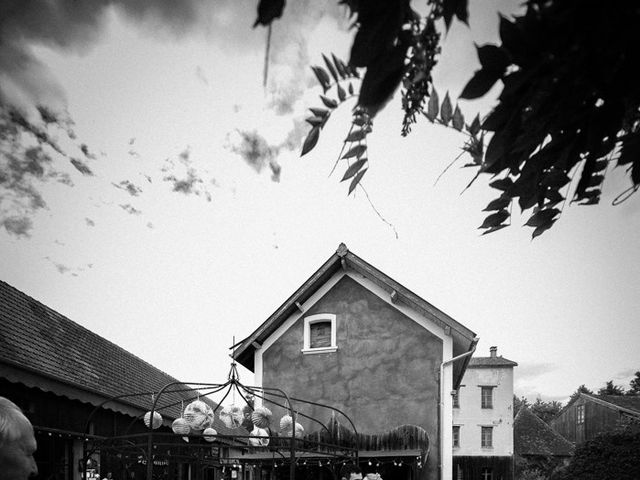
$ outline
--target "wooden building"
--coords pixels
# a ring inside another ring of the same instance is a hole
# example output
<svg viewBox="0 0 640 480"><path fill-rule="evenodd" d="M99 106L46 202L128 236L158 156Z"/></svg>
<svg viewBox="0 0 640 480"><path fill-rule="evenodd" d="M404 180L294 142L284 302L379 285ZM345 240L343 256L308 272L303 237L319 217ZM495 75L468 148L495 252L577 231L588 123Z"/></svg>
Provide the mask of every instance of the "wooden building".
<svg viewBox="0 0 640 480"><path fill-rule="evenodd" d="M610 395L595 395L580 393L568 403L550 423L553 429L575 445L579 444L592 439L600 433L611 431L631 422L640 422L640 396Z"/></svg>
<svg viewBox="0 0 640 480"><path fill-rule="evenodd" d="M141 418L151 405L151 396L123 398L103 404L110 397L138 392L155 392L175 379L127 351L90 331L4 282L0 281L0 395L10 399L23 410L34 426L38 448L35 457L42 480L79 480L82 474L83 442L85 438L98 439L122 434L146 431ZM141 464L125 464L119 458L95 452L87 469L87 478L101 478L112 471L114 480L126 480L125 470L130 478L145 478L145 467ZM157 467L158 478L181 478L178 464L164 464ZM180 406L162 411L164 425L163 430L170 432L170 421L180 415ZM218 419L214 427L225 434L226 428ZM181 400L180 394L172 393L173 400ZM95 413L88 424L89 417L95 409ZM194 399L185 395L185 401Z"/></svg>
<svg viewBox="0 0 640 480"><path fill-rule="evenodd" d="M335 253L250 335L238 344L233 357L255 373L255 385L282 388L292 395L334 405L352 418L360 434L360 459L365 473L376 471L386 480L427 479L450 479L452 474L452 391L458 388L478 339L472 331L357 256L341 244ZM419 430L428 440L419 448L411 447L405 440ZM386 435L390 442L379 442Z"/></svg>

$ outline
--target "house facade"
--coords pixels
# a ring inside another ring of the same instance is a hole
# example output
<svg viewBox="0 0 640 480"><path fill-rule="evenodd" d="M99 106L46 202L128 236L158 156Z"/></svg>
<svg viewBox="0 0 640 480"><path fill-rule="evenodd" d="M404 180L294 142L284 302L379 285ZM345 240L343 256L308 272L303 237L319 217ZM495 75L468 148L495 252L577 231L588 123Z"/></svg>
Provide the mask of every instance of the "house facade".
<svg viewBox="0 0 640 480"><path fill-rule="evenodd" d="M453 448L453 479L458 480L476 479L487 480L511 480L513 476L513 455L514 449L513 438L513 396L514 368L517 363L497 355L497 347L491 347L489 357L473 357L470 362L459 387L453 396L452 444Z"/></svg>
<svg viewBox="0 0 640 480"><path fill-rule="evenodd" d="M285 390L292 396L329 404L346 413L353 421L362 437L397 431L398 427L411 426L426 433L429 447L418 449L404 448L401 438L393 449L374 442L360 445L360 459L363 470L381 473L384 480L425 479L450 479L452 474L451 441L452 403L451 390L457 388L478 340L474 333L351 252L342 243L333 255L261 325L237 346L233 358L255 373L255 385ZM304 429L313 428L301 419Z"/></svg>
<svg viewBox="0 0 640 480"><path fill-rule="evenodd" d="M631 422L640 422L640 397L636 396L610 395L596 395L580 393L568 403L550 423L551 427L566 439L576 445L592 439L599 434L617 429Z"/></svg>

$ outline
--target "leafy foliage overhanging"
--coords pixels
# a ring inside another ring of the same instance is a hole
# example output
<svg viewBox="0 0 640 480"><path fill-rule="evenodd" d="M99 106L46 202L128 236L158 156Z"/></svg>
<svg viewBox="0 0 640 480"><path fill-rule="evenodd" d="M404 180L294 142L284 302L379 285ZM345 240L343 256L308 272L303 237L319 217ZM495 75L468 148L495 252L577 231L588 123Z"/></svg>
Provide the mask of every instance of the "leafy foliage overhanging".
<svg viewBox="0 0 640 480"><path fill-rule="evenodd" d="M477 173L470 184L483 172L496 178L489 185L500 193L484 210L490 212L480 227L486 234L509 225L513 202L530 215L525 225L532 227L534 238L550 228L559 217L568 199L581 205L593 205L600 201L603 182L612 166L622 166L630 177L631 185L614 200L613 204L621 203L640 188L640 75L636 66L640 63L640 53L634 33L640 21L640 10L635 2L594 0L527 0L525 14L512 19L500 18L501 45L477 46L481 67L464 87L460 98L471 99L482 97L500 80L504 86L494 110L485 118L466 124L459 107L453 108L448 93L441 104L430 76L440 52L440 33L437 27L442 23L448 30L454 17L467 24L468 19L468 0L425 0L430 12L423 18L411 8L409 0L340 0L354 16L357 29L348 64L324 57L326 68L316 65L313 70L324 91L322 99L325 109L312 109L313 117L307 120L312 126L303 147L303 156L316 145L321 130L334 109L348 97L342 84L347 83L350 97L355 95L352 81L359 77L358 68L364 69L351 129L339 158L350 162L343 180L350 179L349 194L358 185L369 164L366 155L366 136L371 130L372 120L401 85L404 116L402 134L407 135L419 116L465 133L468 139L462 149L470 154ZM285 0L260 0L256 24L268 25L283 13ZM335 86L336 99L325 96Z"/></svg>

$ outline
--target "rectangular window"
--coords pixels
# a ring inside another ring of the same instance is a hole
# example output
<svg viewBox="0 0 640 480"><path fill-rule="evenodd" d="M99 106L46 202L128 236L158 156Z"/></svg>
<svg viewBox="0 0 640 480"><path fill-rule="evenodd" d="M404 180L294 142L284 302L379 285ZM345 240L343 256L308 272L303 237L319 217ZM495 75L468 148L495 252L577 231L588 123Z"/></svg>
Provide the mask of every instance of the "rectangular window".
<svg viewBox="0 0 640 480"><path fill-rule="evenodd" d="M331 330L332 326L331 321L320 321L314 323L310 325L310 348L314 348L331 347Z"/></svg>
<svg viewBox="0 0 640 480"><path fill-rule="evenodd" d="M453 426L453 447L457 449L460 445L460 426Z"/></svg>
<svg viewBox="0 0 640 480"><path fill-rule="evenodd" d="M481 407L484 409L493 409L493 387L489 386L482 386L481 389Z"/></svg>
<svg viewBox="0 0 640 480"><path fill-rule="evenodd" d="M459 390L454 390L454 392L452 396L453 404L453 408L458 408L460 407L459 402Z"/></svg>
<svg viewBox="0 0 640 480"><path fill-rule="evenodd" d="M577 416L576 418L577 424L584 424L585 418L585 405L578 405L577 408Z"/></svg>
<svg viewBox="0 0 640 480"><path fill-rule="evenodd" d="M481 480L493 480L493 476L492 469L488 467L486 467L482 469L481 476Z"/></svg>
<svg viewBox="0 0 640 480"><path fill-rule="evenodd" d="M335 352L337 349L336 339L337 335L336 330L336 314L321 314L311 315L304 318L304 333L302 354L326 353Z"/></svg>
<svg viewBox="0 0 640 480"><path fill-rule="evenodd" d="M484 448L492 448L493 446L493 427L483 427L485 426L481 427L481 447Z"/></svg>
<svg viewBox="0 0 640 480"><path fill-rule="evenodd" d="M457 475L456 480L464 480L464 477L462 465L458 465L457 468Z"/></svg>

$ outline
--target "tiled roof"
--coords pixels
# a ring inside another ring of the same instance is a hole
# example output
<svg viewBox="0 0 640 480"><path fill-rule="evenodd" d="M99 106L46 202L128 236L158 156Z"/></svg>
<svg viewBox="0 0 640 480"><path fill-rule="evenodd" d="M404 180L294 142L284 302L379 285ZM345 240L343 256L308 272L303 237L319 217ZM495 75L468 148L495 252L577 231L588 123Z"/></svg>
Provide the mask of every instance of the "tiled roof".
<svg viewBox="0 0 640 480"><path fill-rule="evenodd" d="M40 377L68 387L107 399L118 395L142 392L157 392L164 386L177 380L117 345L83 327L4 282L0 280L0 365L4 364ZM164 394L162 404L177 403L177 407L161 412L166 417L173 418L180 415L180 401L184 398L185 404L193 398L194 392ZM124 404L139 408L143 412L151 407L151 399L149 395L120 400ZM230 432L217 417L215 427L221 434ZM48 387L51 392L61 394L53 387ZM177 390L181 386L171 387Z"/></svg>
<svg viewBox="0 0 640 480"><path fill-rule="evenodd" d="M472 357L469 363L468 367L512 367L518 365L516 362L509 360L501 356L497 356L495 357Z"/></svg>
<svg viewBox="0 0 640 480"><path fill-rule="evenodd" d="M599 399L615 406L633 411L640 415L640 395L584 395L585 397Z"/></svg>
<svg viewBox="0 0 640 480"><path fill-rule="evenodd" d="M574 450L574 446L526 407L521 407L518 412L514 420L514 450L516 455L523 456L569 456L573 455Z"/></svg>

